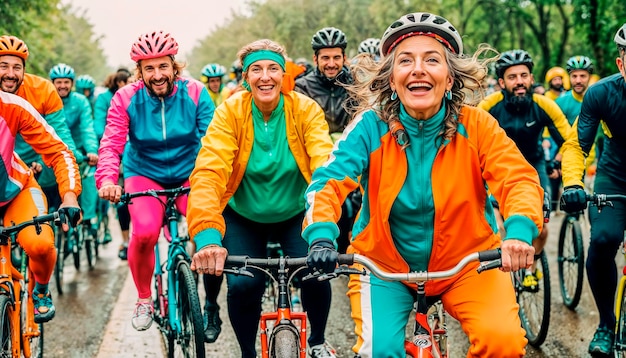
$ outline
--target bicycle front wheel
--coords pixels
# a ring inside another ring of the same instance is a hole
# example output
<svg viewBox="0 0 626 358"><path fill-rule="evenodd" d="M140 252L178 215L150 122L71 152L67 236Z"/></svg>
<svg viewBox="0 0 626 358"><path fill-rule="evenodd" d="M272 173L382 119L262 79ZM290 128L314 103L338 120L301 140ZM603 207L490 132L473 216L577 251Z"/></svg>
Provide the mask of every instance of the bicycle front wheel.
<svg viewBox="0 0 626 358"><path fill-rule="evenodd" d="M55 228L55 243L57 250L57 258L54 270L55 279L57 291L59 295L63 295L63 279L64 261L66 256L65 251L66 247L65 242L65 236L61 228Z"/></svg>
<svg viewBox="0 0 626 358"><path fill-rule="evenodd" d="M616 299L616 305L620 305L617 311L617 324L614 345L614 356L617 358L626 358L626 278L620 279L620 284L618 288L618 294L622 294Z"/></svg>
<svg viewBox="0 0 626 358"><path fill-rule="evenodd" d="M8 296L4 295L0 295L0 357L12 357L12 333L14 328L11 324L11 314L13 313L11 301Z"/></svg>
<svg viewBox="0 0 626 358"><path fill-rule="evenodd" d="M580 224L576 217L568 215L564 219L560 231L558 247L558 260L559 282L564 305L573 311L577 306L581 298L584 274L584 250L582 233Z"/></svg>
<svg viewBox="0 0 626 358"><path fill-rule="evenodd" d="M547 336L550 317L550 277L548 265L548 260L544 249L535 261L534 265L536 268L534 272L538 285L530 287L524 286L524 270L517 271L514 275L515 279L515 285L517 297L517 301L519 305L519 314L522 326L526 332L526 336L530 345L534 347L539 347L545 340Z"/></svg>
<svg viewBox="0 0 626 358"><path fill-rule="evenodd" d="M192 357L205 358L204 335L203 318L197 290L196 281L187 261L180 258L177 266L176 277L176 284L177 316L179 320L181 328L181 332L176 332L176 344L169 344L168 350L168 354L170 358L181 357Z"/></svg>
<svg viewBox="0 0 626 358"><path fill-rule="evenodd" d="M81 229L77 227L73 230L71 235L71 239L73 242L72 246L71 244L72 250L74 265L77 271L81 270L80 269L80 252L81 248L83 245L81 234Z"/></svg>
<svg viewBox="0 0 626 358"><path fill-rule="evenodd" d="M270 352L270 358L292 358L300 356L299 350L300 352L299 336L297 328L294 326L286 324L279 324L273 328L270 338L269 350Z"/></svg>
<svg viewBox="0 0 626 358"><path fill-rule="evenodd" d="M97 255L95 251L96 241L97 243L97 237L92 233L91 229L85 229L84 234L83 232L84 241L83 243L84 245L86 256L89 268L92 269L94 268L97 260Z"/></svg>

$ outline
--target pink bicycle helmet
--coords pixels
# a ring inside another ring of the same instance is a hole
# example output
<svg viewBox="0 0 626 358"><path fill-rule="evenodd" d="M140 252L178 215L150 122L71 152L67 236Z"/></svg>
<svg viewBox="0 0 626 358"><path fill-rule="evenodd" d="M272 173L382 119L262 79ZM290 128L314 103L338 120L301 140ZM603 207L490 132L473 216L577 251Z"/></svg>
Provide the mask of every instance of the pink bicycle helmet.
<svg viewBox="0 0 626 358"><path fill-rule="evenodd" d="M171 35L170 33L165 33L162 31L155 31L150 33L142 34L134 44L132 45L130 55L132 60L136 62L146 59L156 58L169 55L176 55L179 47L177 42Z"/></svg>

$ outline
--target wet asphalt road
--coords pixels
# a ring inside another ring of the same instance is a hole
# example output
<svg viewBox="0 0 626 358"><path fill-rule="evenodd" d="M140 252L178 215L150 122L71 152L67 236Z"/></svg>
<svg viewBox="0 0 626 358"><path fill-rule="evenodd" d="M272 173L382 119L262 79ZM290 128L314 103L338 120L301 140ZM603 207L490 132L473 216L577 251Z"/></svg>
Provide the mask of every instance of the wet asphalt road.
<svg viewBox="0 0 626 358"><path fill-rule="evenodd" d="M112 317L116 303L133 298L119 296L128 274L127 264L117 259L117 247L120 240L119 232L113 229L114 241L101 252L101 257L94 270L89 271L85 261L80 272L75 271L70 257L66 261L64 295L56 294L52 277L51 285L57 310L57 317L45 326L45 357L106 357L100 351L106 324L114 319L126 321L128 316L126 311L123 317ZM547 339L540 349L528 348L527 357L586 357L588 344L595 330L598 319L594 303L585 278L583 296L576 311L571 311L562 304L558 283L558 270L556 264L558 233L562 216L554 214L550 226L550 240L546 249L549 257L552 283L551 321ZM346 277L333 280L333 303L326 333L327 340L336 348L338 357L353 357L350 347L355 339L348 301L345 295ZM227 316L224 288L220 294L221 316L224 321L222 333L216 343L206 345L207 357L240 357L240 352ZM158 346L158 336L144 332L119 338L116 343L130 348L115 355L125 357L162 357L161 353L141 349L136 336L142 337L151 346ZM464 357L469 346L457 323L450 319L450 344L452 357ZM204 290L201 286L200 295L203 303ZM134 295L134 290L127 291L126 295ZM588 247L587 236L584 247Z"/></svg>

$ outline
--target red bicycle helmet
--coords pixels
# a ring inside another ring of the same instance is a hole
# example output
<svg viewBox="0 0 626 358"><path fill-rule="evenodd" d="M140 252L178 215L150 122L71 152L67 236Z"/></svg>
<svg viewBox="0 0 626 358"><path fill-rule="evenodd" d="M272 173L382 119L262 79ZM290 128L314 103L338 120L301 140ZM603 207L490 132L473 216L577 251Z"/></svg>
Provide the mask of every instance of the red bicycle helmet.
<svg viewBox="0 0 626 358"><path fill-rule="evenodd" d="M140 36L136 42L132 45L130 55L132 60L136 62L146 59L156 58L169 55L177 55L179 46L175 39L171 35L170 33L165 33L162 31L154 31L156 32L147 33Z"/></svg>

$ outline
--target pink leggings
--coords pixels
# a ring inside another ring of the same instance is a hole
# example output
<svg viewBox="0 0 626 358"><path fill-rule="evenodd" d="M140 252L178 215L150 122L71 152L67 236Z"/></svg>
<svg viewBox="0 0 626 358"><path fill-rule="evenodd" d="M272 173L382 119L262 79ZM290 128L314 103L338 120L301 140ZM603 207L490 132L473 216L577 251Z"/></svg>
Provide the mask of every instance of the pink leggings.
<svg viewBox="0 0 626 358"><path fill-rule="evenodd" d="M155 198L147 196L134 198L129 206L132 228L128 251L128 264L140 299L151 298L151 282L155 264L154 250L164 223L164 217L165 211L164 206ZM139 176L133 176L125 180L125 192L129 193L143 191L151 189L165 189L162 185L148 178ZM187 200L187 194L176 199L177 210L186 216ZM189 186L188 180L180 185ZM164 202L166 197L160 197Z"/></svg>

